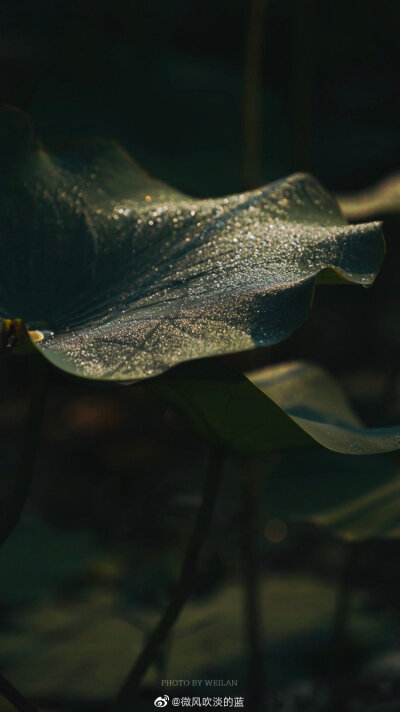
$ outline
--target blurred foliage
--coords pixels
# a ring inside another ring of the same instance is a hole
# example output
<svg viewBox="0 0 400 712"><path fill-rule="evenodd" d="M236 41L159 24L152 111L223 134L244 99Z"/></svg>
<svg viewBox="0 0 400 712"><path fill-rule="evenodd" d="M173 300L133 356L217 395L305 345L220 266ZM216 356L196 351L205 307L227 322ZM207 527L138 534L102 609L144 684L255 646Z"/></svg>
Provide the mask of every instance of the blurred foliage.
<svg viewBox="0 0 400 712"><path fill-rule="evenodd" d="M0 660L7 661L4 668L13 681L30 696L44 704L64 700L73 707L78 700L100 704L113 695L141 647L145 637L155 624L159 612L138 606L128 610L118 592L108 585L93 583L76 592L67 590L10 615L0 645ZM270 574L262 581L262 598L268 623L269 671L276 683L285 687L315 672L315 659L320 656L320 675L329 674L329 646L332 635L332 618L335 602L335 583L318 582L313 576ZM241 619L242 593L238 582L228 580L220 589L205 598L197 599L187 606L174 631L162 676L171 679L241 679ZM372 651L387 650L397 639L391 630L392 620L389 614L377 619L365 608L365 596L361 593L356 593L351 628L353 645L364 652L358 661L354 658L352 665L357 667ZM148 685L157 690L160 672L153 668L147 678ZM243 682L239 683L238 694L244 691Z"/></svg>
<svg viewBox="0 0 400 712"><path fill-rule="evenodd" d="M52 590L77 577L86 570L88 562L100 551L92 533L81 531L64 532L39 522L32 521L20 526L13 537L0 549L0 566L3 574L0 580L0 598L3 605L27 604Z"/></svg>
<svg viewBox="0 0 400 712"><path fill-rule="evenodd" d="M0 663L6 674L44 709L100 710L122 678L168 600L178 576L184 546L197 505L204 464L204 445L182 419L154 404L141 388L103 389L67 380L52 374L49 408L38 477L23 522L3 549L1 594L3 631L0 643ZM321 700L321 710L329 697L334 614L337 584L341 574L341 546L327 535L324 519L342 536L362 537L366 527L379 526L379 507L388 500L377 499L374 510L364 506L360 493L383 489L397 478L396 458L353 457L317 450L276 456L274 463L262 459L252 464L265 476L260 519L265 536L262 547L263 582L268 670L277 698L290 709L288 700L304 695ZM237 470L232 463L227 470L215 525L203 556L193 598L157 667L151 669L141 703L145 711L161 677L189 677L238 678L243 685L241 629L240 556L238 533L240 486ZM393 652L398 644L397 621L399 617L400 581L394 576L399 546L369 543L360 545L352 567L353 610L349 625L345 672L354 678L349 695L360 696L365 686L362 680L368 665L377 665L375 695L379 695L381 676L387 674L384 660L390 660L392 681L397 678ZM15 412L1 431L9 443L8 469L12 472L23 413L15 407L24 392L23 364L8 362L0 415ZM344 522L339 510L349 503L351 516ZM308 526L292 525L290 519L308 522ZM390 502L396 502L394 489Z"/></svg>
<svg viewBox="0 0 400 712"><path fill-rule="evenodd" d="M285 522L292 520L311 523L324 527L349 541L389 537L398 538L400 533L400 472L398 466L389 459L382 457L366 457L356 458L336 455L326 452L317 451L289 456L284 456L277 466L269 473L267 464L264 486L266 511L272 519L279 519Z"/></svg>
<svg viewBox="0 0 400 712"><path fill-rule="evenodd" d="M382 217L392 216L399 219L400 215L400 174L395 174L386 178L377 184L364 190L350 194L339 196L339 203L344 214L349 220L356 221L370 219L377 216Z"/></svg>

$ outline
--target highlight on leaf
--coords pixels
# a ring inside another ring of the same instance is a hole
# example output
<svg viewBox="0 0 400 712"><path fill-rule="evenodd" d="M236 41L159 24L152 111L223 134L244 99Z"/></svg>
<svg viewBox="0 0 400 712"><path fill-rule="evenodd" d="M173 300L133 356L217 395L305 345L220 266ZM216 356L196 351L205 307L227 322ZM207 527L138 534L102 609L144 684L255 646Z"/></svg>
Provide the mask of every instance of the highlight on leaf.
<svg viewBox="0 0 400 712"><path fill-rule="evenodd" d="M311 438L324 447L335 452L353 455L365 455L396 450L400 448L400 426L367 428L354 412L340 386L330 374L320 367L311 363L299 361L273 366L248 375L249 379L280 407L296 425L300 428Z"/></svg>
<svg viewBox="0 0 400 712"><path fill-rule="evenodd" d="M392 215L399 215L400 211L400 174L396 173L379 182L370 188L357 192L338 196L338 201L343 212L347 219L357 221L367 220L377 216Z"/></svg>
<svg viewBox="0 0 400 712"><path fill-rule="evenodd" d="M400 426L371 428L366 428L351 407L339 384L323 369L311 363L298 361L269 366L259 371L243 375L226 364L211 359L184 364L149 382L149 389L191 420L211 442L223 444L226 449L245 455L309 447L319 445L335 452L353 455L363 455L392 451L400 448Z"/></svg>

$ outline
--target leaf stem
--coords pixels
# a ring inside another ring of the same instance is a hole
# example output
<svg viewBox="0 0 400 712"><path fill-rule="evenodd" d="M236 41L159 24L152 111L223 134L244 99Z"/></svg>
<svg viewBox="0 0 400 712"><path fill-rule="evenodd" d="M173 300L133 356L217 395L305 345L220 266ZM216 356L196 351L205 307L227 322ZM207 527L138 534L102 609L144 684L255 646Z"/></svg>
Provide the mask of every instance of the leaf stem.
<svg viewBox="0 0 400 712"><path fill-rule="evenodd" d="M263 645L263 632L260 581L260 552L259 548L260 532L259 502L260 496L260 478L252 460L247 460L242 469L242 539L245 629L247 656L247 667L248 705L252 712L265 712L266 696L265 663Z"/></svg>
<svg viewBox="0 0 400 712"><path fill-rule="evenodd" d="M313 109L315 74L314 40L315 36L315 9L313 0L292 0L292 101L293 123L293 152L294 170L299 171L312 171L313 135Z"/></svg>
<svg viewBox="0 0 400 712"><path fill-rule="evenodd" d="M243 181L245 190L257 187L260 183L262 138L262 65L264 42L264 23L266 0L251 0L249 7L249 14L246 31L245 63L244 70L243 112L244 150Z"/></svg>
<svg viewBox="0 0 400 712"><path fill-rule="evenodd" d="M342 709L344 705L342 683L342 673L344 666L343 658L348 642L348 628L351 615L352 593L352 582L351 577L355 561L355 548L351 543L346 542L343 552L343 560L336 595L333 625L332 656L332 668L331 673L333 693L332 696L332 709Z"/></svg>
<svg viewBox="0 0 400 712"><path fill-rule="evenodd" d="M0 525L0 546L3 545L15 527L19 520L29 493L34 473L38 448L42 427L45 403L47 374L47 365L42 357L34 355L31 360L32 377L30 398L24 430L22 448L11 498L4 518Z"/></svg>
<svg viewBox="0 0 400 712"><path fill-rule="evenodd" d="M174 594L170 602L145 646L138 657L111 707L111 712L122 712L127 709L137 693L139 688L148 669L155 659L160 646L166 639L179 616L192 591L199 556L211 523L220 484L223 464L223 453L217 449L213 449L210 454L203 491L202 500L194 527L186 550L179 580L176 586Z"/></svg>
<svg viewBox="0 0 400 712"><path fill-rule="evenodd" d="M18 691L0 672L0 694L12 704L18 712L38 712L37 708Z"/></svg>

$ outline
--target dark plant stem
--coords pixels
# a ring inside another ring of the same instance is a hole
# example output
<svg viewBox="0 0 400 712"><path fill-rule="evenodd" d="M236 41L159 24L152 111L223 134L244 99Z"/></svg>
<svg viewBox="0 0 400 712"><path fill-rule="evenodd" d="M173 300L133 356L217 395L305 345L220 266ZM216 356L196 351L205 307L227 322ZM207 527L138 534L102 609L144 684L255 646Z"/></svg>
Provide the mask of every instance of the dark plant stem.
<svg viewBox="0 0 400 712"><path fill-rule="evenodd" d="M32 384L28 409L24 430L22 447L13 490L4 518L0 525L0 547L4 543L18 522L29 494L34 473L39 443L42 427L45 404L47 373L47 365L43 358L35 355L31 361Z"/></svg>
<svg viewBox="0 0 400 712"><path fill-rule="evenodd" d="M292 99L293 133L293 160L295 170L304 171L311 171L313 167L312 163L313 145L313 106L315 63L314 51L315 23L314 17L316 9L313 0L292 0Z"/></svg>
<svg viewBox="0 0 400 712"><path fill-rule="evenodd" d="M345 545L343 556L343 561L337 590L333 624L332 657L332 684L333 692L332 709L344 708L345 701L343 699L341 681L341 675L343 668L343 654L346 652L349 621L351 613L351 574L354 564L355 548L349 543Z"/></svg>
<svg viewBox="0 0 400 712"><path fill-rule="evenodd" d="M351 573L354 561L354 549L352 545L347 543L344 549L342 566L337 591L334 616L333 635L334 668L337 670L340 663L342 654L346 644L346 640L348 624L351 608Z"/></svg>
<svg viewBox="0 0 400 712"><path fill-rule="evenodd" d="M262 66L264 39L264 27L265 9L267 0L252 0L249 4L249 12L246 35L244 78L243 113L244 133L244 155L243 178L244 189L250 189L258 186L261 178L262 126Z"/></svg>
<svg viewBox="0 0 400 712"><path fill-rule="evenodd" d="M192 591L194 583L198 559L212 521L216 501L220 485L224 455L216 449L211 451L208 464L201 503L195 524L186 550L179 580L172 598L170 602L145 646L139 655L111 708L112 712L123 712L129 708L137 693L147 671L156 658L160 647L166 639L179 616Z"/></svg>
<svg viewBox="0 0 400 712"><path fill-rule="evenodd" d="M18 712L38 712L37 708L22 695L4 676L0 674L0 694L12 704Z"/></svg>
<svg viewBox="0 0 400 712"><path fill-rule="evenodd" d="M247 659L248 709L254 712L267 712L266 701L267 697L263 643L263 632L260 581L260 519L259 510L260 488L261 483L259 473L251 460L243 463L242 476L242 540L245 628Z"/></svg>

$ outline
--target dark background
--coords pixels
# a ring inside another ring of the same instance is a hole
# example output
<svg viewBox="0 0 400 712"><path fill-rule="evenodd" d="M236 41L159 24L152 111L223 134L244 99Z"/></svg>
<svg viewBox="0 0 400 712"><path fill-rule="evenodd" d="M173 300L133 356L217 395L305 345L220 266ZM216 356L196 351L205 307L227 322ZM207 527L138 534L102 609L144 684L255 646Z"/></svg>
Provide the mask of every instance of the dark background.
<svg viewBox="0 0 400 712"><path fill-rule="evenodd" d="M278 179L298 169L313 172L331 191L350 193L400 169L399 90L400 4L393 1L267 0L254 22L246 0L166 0L95 2L67 0L3 0L0 9L0 100L30 111L46 145L102 134L119 140L146 170L187 193L202 196L221 195ZM52 372L43 445L34 489L23 521L1 554L0 613L4 628L0 651L0 667L46 710L100 710L116 688L173 587L195 511L205 458L205 445L178 416L151 400L142 387L113 389L84 385ZM399 219L383 217L388 249L386 264L373 289L325 287L318 290L310 319L290 340L274 348L232 360L242 368L293 358L314 359L336 373L367 424L400 423L399 348ZM279 710L301 710L301 699L312 699L313 711L328 709L332 676L331 643L336 591L341 569L342 544L306 526L292 526L283 542L263 542L267 634L270 638L269 679ZM195 606L159 661L143 699L143 710L152 709L160 677L237 677L244 690L245 673L240 638L240 544L235 530L239 515L238 476L230 465L213 534L206 548L196 589ZM385 701L394 706L400 694L398 544L394 542L359 546L352 569L356 613L340 668L350 710L372 710ZM18 453L29 379L25 361L1 363L0 434L4 508ZM303 456L278 463L283 472L329 474L338 469L384 468L387 460L339 457L320 452L305 460ZM389 459L390 466L399 466L396 454ZM263 518L268 521L267 493Z"/></svg>
<svg viewBox="0 0 400 712"><path fill-rule="evenodd" d="M192 194L205 195L238 192L243 186L243 80L247 44L254 46L255 37L247 39L251 3L244 0L191 0L170 0L96 2L68 0L3 0L1 8L1 100L30 110L44 139L51 143L100 134L117 138L148 171ZM261 21L262 49L259 91L262 114L260 182L272 181L295 170L312 170L329 188L342 190L367 185L376 178L398 168L400 144L398 129L399 99L398 87L400 10L397 2L344 1L271 0L265 3Z"/></svg>

